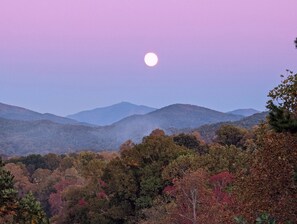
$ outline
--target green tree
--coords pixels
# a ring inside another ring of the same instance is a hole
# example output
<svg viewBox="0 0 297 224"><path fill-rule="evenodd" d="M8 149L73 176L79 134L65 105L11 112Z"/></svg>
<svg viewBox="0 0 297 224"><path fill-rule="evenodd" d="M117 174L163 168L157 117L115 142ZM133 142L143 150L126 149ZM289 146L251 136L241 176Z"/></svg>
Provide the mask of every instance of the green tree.
<svg viewBox="0 0 297 224"><path fill-rule="evenodd" d="M96 177L94 178L101 176L102 170L102 169L104 166L105 162L103 161L103 157L97 153L87 151L83 151L78 154L74 164L75 168L79 171L80 175L88 179L92 177Z"/></svg>
<svg viewBox="0 0 297 224"><path fill-rule="evenodd" d="M226 124L228 125L223 125L216 131L216 135L215 142L216 142L223 145L228 145L228 146L232 145L243 148L244 146L244 138L248 131L242 128Z"/></svg>
<svg viewBox="0 0 297 224"><path fill-rule="evenodd" d="M63 158L62 158L60 163L59 170L64 171L68 169L73 167L75 162L75 159L74 158L69 156L70 155L65 155L67 156L63 156Z"/></svg>
<svg viewBox="0 0 297 224"><path fill-rule="evenodd" d="M212 174L215 174L220 172L227 171L231 173L235 173L239 170L241 169L245 169L249 160L250 155L249 152L247 152L235 147L234 145L228 146L224 146L217 144L215 144L210 146L208 153L202 156L201 156L196 159L197 163L196 167L199 167L204 169L208 171Z"/></svg>
<svg viewBox="0 0 297 224"><path fill-rule="evenodd" d="M17 214L15 217L15 223L24 224L47 224L49 223L45 213L44 212L41 206L40 202L37 201L34 197L32 193L30 192L24 197L20 200Z"/></svg>
<svg viewBox="0 0 297 224"><path fill-rule="evenodd" d="M206 150L206 148L204 144L203 145L201 141L199 141L194 135L186 134L183 133L173 137L173 141L178 145L183 146L194 151L200 153L198 154L203 154Z"/></svg>
<svg viewBox="0 0 297 224"><path fill-rule="evenodd" d="M17 192L14 188L13 180L14 178L9 171L6 171L3 166L2 160L0 157L0 219L7 215L13 215L16 213L17 203Z"/></svg>
<svg viewBox="0 0 297 224"><path fill-rule="evenodd" d="M190 171L194 171L201 167L199 167L199 162L200 156L196 154L189 154L185 155L182 155L180 156L176 159L171 162L170 163L169 165L165 167L162 173L163 180L164 179L169 181L173 181L174 179L181 178Z"/></svg>
<svg viewBox="0 0 297 224"><path fill-rule="evenodd" d="M53 171L59 167L61 162L61 157L58 155L51 153L48 154L44 156L43 157L46 164L46 168L52 171Z"/></svg>
<svg viewBox="0 0 297 224"><path fill-rule="evenodd" d="M296 133L297 131L297 73L295 74L291 71L287 70L289 74L287 78L283 80L280 84L269 92L268 96L271 99L267 103L266 107L270 110L268 118L269 123L274 130L278 132L283 132L283 131L287 132Z"/></svg>
<svg viewBox="0 0 297 224"><path fill-rule="evenodd" d="M131 167L135 173L134 175L137 179L140 188L137 197L135 206L139 209L151 207L154 198L161 192L165 185L165 181L162 179L161 172L168 164L179 156L185 154L190 153L186 149L175 144L170 137L164 136L157 136L153 135L145 138L142 144L137 145L131 150L125 152L122 156L125 162L131 163L131 160L136 162L137 165Z"/></svg>
<svg viewBox="0 0 297 224"><path fill-rule="evenodd" d="M135 222L143 209L150 208L157 197L162 194L163 190L168 183L168 181L163 179L162 174L163 169L172 161L184 154L192 153L191 151L174 143L171 137L166 136L159 131L155 131L152 135L144 138L142 143L121 152L121 158L117 158L113 160L107 165L103 178L108 185L107 194L110 195L110 207L108 214L113 220L114 223L122 223Z"/></svg>
<svg viewBox="0 0 297 224"><path fill-rule="evenodd" d="M25 157L21 157L19 160L19 162L21 162L26 165L28 172L29 170L30 175L32 175L36 169L37 170L39 168L46 169L47 167L47 165L45 161L44 157L43 157L39 154L33 154Z"/></svg>

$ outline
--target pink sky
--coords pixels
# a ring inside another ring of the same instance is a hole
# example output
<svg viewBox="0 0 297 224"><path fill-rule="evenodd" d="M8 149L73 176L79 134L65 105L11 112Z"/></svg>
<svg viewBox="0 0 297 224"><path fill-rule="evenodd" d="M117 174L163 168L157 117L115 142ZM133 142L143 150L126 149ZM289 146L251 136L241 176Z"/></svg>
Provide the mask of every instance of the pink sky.
<svg viewBox="0 0 297 224"><path fill-rule="evenodd" d="M0 102L18 105L43 112L50 112L63 115L94 107L103 106L123 101L159 107L178 102L195 104L225 111L240 107L252 107L263 110L265 106L267 91L280 81L279 75L288 68L297 71L297 53L293 42L297 35L297 0L251 0L247 1L229 0L189 0L185 1L167 0L152 0L148 1L130 0L117 1L113 0L28 0L24 1L0 0L0 74L2 86L0 90ZM143 56L148 51L155 51L159 56L160 64L151 70L143 64Z"/></svg>

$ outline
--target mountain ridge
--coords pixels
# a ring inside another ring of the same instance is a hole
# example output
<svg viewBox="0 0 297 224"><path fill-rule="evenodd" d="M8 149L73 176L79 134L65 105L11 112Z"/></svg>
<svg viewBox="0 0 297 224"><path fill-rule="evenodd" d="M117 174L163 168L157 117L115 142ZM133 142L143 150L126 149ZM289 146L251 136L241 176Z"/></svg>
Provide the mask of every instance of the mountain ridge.
<svg viewBox="0 0 297 224"><path fill-rule="evenodd" d="M195 129L193 129L175 130L175 133L190 133L196 131L198 131L203 139L207 142L209 142L213 140L216 134L216 132L222 125L226 125L227 124L243 128L250 129L262 122L265 122L266 118L267 117L269 113L267 112L260 112L243 118L237 121L229 122L220 122L213 124L211 124L203 125Z"/></svg>
<svg viewBox="0 0 297 224"><path fill-rule="evenodd" d="M127 102L123 102L105 107L100 107L93 109L89 110L85 110L74 114L68 115L67 118L75 119L76 120L101 126L110 125L127 117L132 115L141 114L145 114L153 111L157 109L155 108L154 108L142 105L138 105Z"/></svg>
<svg viewBox="0 0 297 224"><path fill-rule="evenodd" d="M107 126L87 126L81 123L69 124L62 124L46 120L23 121L0 118L0 153L4 154L19 155L34 153L47 153L51 152L58 153L63 153L86 149L99 151L100 150L113 150L118 149L121 144L130 138L136 143L140 142L143 137L151 133L151 131L157 128L163 129L167 134L171 134L173 129L180 129L186 127L190 128L213 123L225 121L235 121L241 119L241 116L227 114L199 106L186 104L173 104L144 115L133 115Z"/></svg>
<svg viewBox="0 0 297 224"><path fill-rule="evenodd" d="M48 120L52 121L56 123L65 124L76 124L80 123L78 121L49 113L41 113L27 109L22 107L6 104L0 102L0 117L2 118L14 120L27 121Z"/></svg>
<svg viewBox="0 0 297 224"><path fill-rule="evenodd" d="M232 111L226 112L229 114L240 115L245 117L250 116L257 113L260 113L261 111L256 110L252 108L247 108L245 109L237 109Z"/></svg>
<svg viewBox="0 0 297 224"><path fill-rule="evenodd" d="M204 124L211 123L215 123L219 121L231 121L238 120L243 117L239 115L232 115L221 112L207 108L195 105L189 104L173 104L161 108L144 115L140 116L131 116L123 119L113 124L116 125L122 123L126 121L130 121L134 118L140 120L149 121L153 123L158 123L162 128L166 129L170 127L170 125L181 128L186 127L196 127Z"/></svg>

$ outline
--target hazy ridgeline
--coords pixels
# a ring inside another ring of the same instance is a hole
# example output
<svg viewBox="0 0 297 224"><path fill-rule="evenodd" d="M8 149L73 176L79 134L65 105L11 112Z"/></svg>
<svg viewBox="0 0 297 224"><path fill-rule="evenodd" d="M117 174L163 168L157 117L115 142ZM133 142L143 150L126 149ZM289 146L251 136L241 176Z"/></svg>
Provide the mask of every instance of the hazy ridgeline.
<svg viewBox="0 0 297 224"><path fill-rule="evenodd" d="M0 106L0 136L4 136L0 140L0 153L7 155L24 155L32 153L66 153L84 150L100 151L105 150L118 150L120 145L127 140L130 139L137 143L141 142L142 138L152 132L152 130L159 128L163 130L168 134L184 132L190 132L194 129L198 128L203 138L207 141L211 140L214 136L214 131L222 124L217 122L230 122L239 121L235 125L247 128L251 128L261 120L265 120L265 113L253 116L245 117L239 114L224 113L193 105L179 104L172 105L144 114L135 114L131 115L131 113L140 113L139 106L125 103L122 103L117 105L101 109L99 115L97 108L92 116L90 120L72 120L54 115L42 114L21 108L2 104ZM117 114L112 119L122 119L107 126L98 126L94 123L82 123L82 121L91 121L93 116L97 116L98 120L104 120L102 116L109 117L109 114ZM117 113L118 110L123 111Z"/></svg>

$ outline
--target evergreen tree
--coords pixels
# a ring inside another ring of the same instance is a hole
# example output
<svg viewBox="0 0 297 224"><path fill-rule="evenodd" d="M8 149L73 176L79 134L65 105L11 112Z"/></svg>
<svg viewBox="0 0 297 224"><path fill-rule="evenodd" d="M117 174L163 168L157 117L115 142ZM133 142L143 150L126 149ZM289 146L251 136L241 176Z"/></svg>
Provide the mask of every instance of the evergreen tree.
<svg viewBox="0 0 297 224"><path fill-rule="evenodd" d="M30 192L24 197L20 200L18 210L17 216L15 216L15 223L24 224L47 224L49 223L45 213L42 208L40 202L37 201L34 197L32 193Z"/></svg>
<svg viewBox="0 0 297 224"><path fill-rule="evenodd" d="M268 118L270 124L272 128L278 132L286 132L297 133L297 73L294 75L292 71L288 71L289 73L288 77L282 81L279 85L269 92L268 97L272 98L267 102L267 107L270 111Z"/></svg>
<svg viewBox="0 0 297 224"><path fill-rule="evenodd" d="M17 205L17 192L14 188L13 183L13 176L10 172L5 170L3 166L2 160L0 157L0 218L5 216L8 215L14 215L16 211Z"/></svg>

